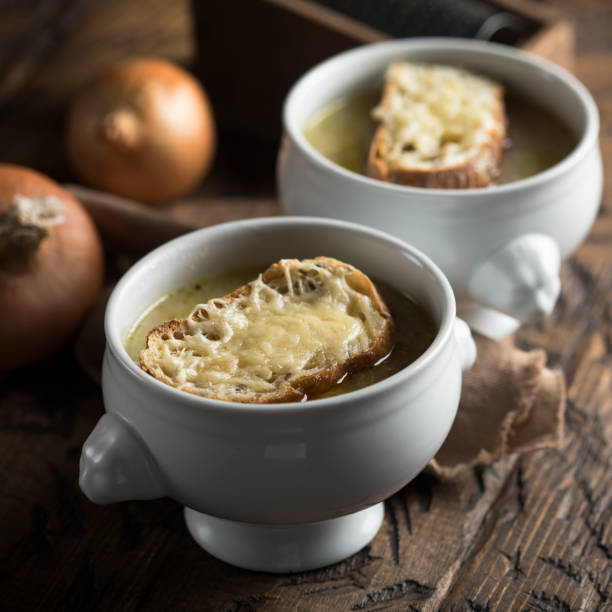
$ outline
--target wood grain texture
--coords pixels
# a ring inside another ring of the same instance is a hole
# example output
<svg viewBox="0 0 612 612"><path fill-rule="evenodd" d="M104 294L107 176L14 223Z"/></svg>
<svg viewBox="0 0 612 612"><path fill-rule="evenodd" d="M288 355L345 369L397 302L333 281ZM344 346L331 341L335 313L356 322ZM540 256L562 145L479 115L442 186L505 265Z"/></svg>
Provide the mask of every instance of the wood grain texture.
<svg viewBox="0 0 612 612"><path fill-rule="evenodd" d="M383 527L370 545L342 563L317 571L278 576L239 570L216 560L197 547L184 527L180 505L168 499L95 507L80 492L77 485L79 449L103 410L100 390L79 371L70 347L47 362L0 378L0 608L10 610L218 610L230 612L293 610L314 611L439 611L612 611L612 69L612 7L607 0L559 0L553 4L576 22L577 74L594 94L601 114L601 144L606 182L601 212L587 240L562 268L562 296L551 318L522 329L518 339L523 348L542 347L548 351L550 366L564 370L568 384L566 439L561 449L507 458L490 467L472 471L457 483L443 484L424 473L388 501ZM116 53L161 49L180 58L190 47L176 32L189 30L182 2L99 0L82 13L83 27L100 38L91 46L80 25L21 84L0 118L1 160L26 163L51 172L59 181L72 177L57 147L62 129L45 121L59 113L71 87L86 74L85 52L99 66ZM225 149L202 193L234 196L273 195L273 150L254 162L250 141L222 141ZM19 38L7 34L30 23L18 3L5 3L0 32L13 49ZM155 43L137 33L136 23L155 7L170 14ZM116 279L134 259L129 254L108 249L108 276ZM81 66L74 75L61 74L73 60ZM55 110L49 115L44 97L31 95L43 91ZM108 49L104 32L111 33L117 49ZM125 21L114 19L121 5L128 15Z"/></svg>

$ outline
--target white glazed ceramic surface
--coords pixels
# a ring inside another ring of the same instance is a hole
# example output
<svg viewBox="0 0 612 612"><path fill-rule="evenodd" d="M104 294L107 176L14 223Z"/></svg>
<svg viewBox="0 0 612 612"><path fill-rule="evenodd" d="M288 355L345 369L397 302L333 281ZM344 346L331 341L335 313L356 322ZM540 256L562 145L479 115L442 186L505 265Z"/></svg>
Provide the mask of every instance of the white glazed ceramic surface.
<svg viewBox="0 0 612 612"><path fill-rule="evenodd" d="M599 208L602 189L602 168L598 142L599 119L596 105L587 90L569 73L547 61L506 46L479 41L427 38L394 41L365 46L339 55L315 67L301 78L289 93L284 109L284 136L278 164L278 182L282 204L288 214L325 216L350 220L387 231L424 251L438 264L449 279L459 300L471 300L524 321L552 310L560 289L558 274L560 260L568 256L586 236ZM564 160L541 174L507 184L478 189L447 190L406 187L385 183L346 170L323 157L306 140L302 131L312 115L333 100L381 86L386 66L397 58L458 65L492 77L552 111L568 124L578 137L578 145ZM491 329L491 336L502 335Z"/></svg>
<svg viewBox="0 0 612 612"><path fill-rule="evenodd" d="M295 217L281 217L237 222L207 228L172 241L143 258L120 280L108 303L105 325L107 344L103 368L104 415L84 445L81 460L80 488L96 504L168 495L188 507L186 519L193 536L214 554L246 568L290 571L329 564L361 548L376 533L382 514L376 505L403 486L421 470L440 447L454 419L461 389L461 372L475 360L474 344L465 324L455 318L455 303L450 285L436 266L416 249L377 231L340 221ZM323 254L349 262L369 275L415 297L433 316L440 330L431 347L412 365L382 382L346 395L295 404L248 405L210 400L176 390L148 376L132 362L123 345L133 323L147 307L169 291L199 278L246 266L259 265L263 268L279 258L316 256ZM313 539L331 531L337 534L326 547L312 545ZM228 541L243 541L245 529L252 535L253 546L240 545L230 551ZM264 533L270 535L270 546L253 554ZM280 533L286 533L289 540L274 548ZM261 524L250 531L247 524Z"/></svg>

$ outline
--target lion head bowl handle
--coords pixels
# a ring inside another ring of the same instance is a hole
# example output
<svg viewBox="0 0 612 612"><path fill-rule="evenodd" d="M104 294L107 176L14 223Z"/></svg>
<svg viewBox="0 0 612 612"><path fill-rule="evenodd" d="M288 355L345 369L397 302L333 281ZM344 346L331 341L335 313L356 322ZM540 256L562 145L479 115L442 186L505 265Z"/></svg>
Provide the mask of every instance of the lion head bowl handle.
<svg viewBox="0 0 612 612"><path fill-rule="evenodd" d="M479 303L502 312L522 321L529 321L539 316L551 313L559 295L561 285L559 275L561 256L557 243L547 235L536 233L529 233L517 237L496 251L476 267L469 280L468 293Z"/></svg>
<svg viewBox="0 0 612 612"><path fill-rule="evenodd" d="M107 504L121 501L155 499L165 495L165 488L159 468L145 444L140 437L125 420L111 413L106 413L101 417L96 426L83 445L80 461L79 485L84 494L93 502L99 504Z"/></svg>

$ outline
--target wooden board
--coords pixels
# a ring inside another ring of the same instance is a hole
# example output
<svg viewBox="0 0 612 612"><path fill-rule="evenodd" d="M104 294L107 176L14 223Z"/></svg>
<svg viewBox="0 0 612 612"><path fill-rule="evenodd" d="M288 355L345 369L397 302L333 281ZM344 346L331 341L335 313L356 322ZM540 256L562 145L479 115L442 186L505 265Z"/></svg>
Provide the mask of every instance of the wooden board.
<svg viewBox="0 0 612 612"><path fill-rule="evenodd" d="M77 489L78 461L81 445L103 411L100 391L78 368L70 346L49 361L0 379L0 562L1 608L13 611L52 610L85 611L219 610L228 612L300 610L309 611L465 611L604 612L612 609L612 172L612 8L607 0L557 0L555 4L576 21L577 43L576 73L594 94L601 114L601 146L604 158L605 188L603 208L587 240L562 268L563 297L551 318L523 329L518 337L523 347L545 347L551 366L564 370L568 383L566 442L561 449L501 461L490 468L473 471L457 484L443 484L423 474L388 501L383 526L371 545L349 559L324 570L281 576L238 570L216 560L199 549L185 530L180 506L170 500L93 506ZM16 97L23 103L0 115L1 159L54 169L55 179L74 180L58 152L56 134L44 124L43 102ZM234 143L236 154L224 158L204 190L206 196L273 196L273 174L246 164L248 145ZM135 259L119 249L107 249L108 281L114 281ZM121 9L147 23L147 10L158 5L154 0L127 0ZM42 66L30 83L54 83ZM0 29L16 23L5 9ZM47 58L49 71L64 69ZM99 53L116 53L101 46ZM105 10L119 5L108 1Z"/></svg>

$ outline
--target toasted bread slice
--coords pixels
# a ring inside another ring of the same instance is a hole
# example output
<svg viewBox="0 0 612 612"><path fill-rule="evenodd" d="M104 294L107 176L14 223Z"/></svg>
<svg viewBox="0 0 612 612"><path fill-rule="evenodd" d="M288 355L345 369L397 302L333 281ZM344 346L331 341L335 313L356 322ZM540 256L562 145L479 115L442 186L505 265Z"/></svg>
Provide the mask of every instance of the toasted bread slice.
<svg viewBox="0 0 612 612"><path fill-rule="evenodd" d="M368 155L367 175L388 182L421 187L446 188L467 188L487 186L499 175L506 132L506 126L502 85L454 67L403 62L395 62L387 69L385 85L381 102L373 111L373 117L381 122L375 132Z"/></svg>
<svg viewBox="0 0 612 612"><path fill-rule="evenodd" d="M391 315L370 279L354 267L331 258L319 257L305 260L288 259L274 263L256 279L227 295L196 306L187 319L168 321L148 332L146 347L140 354L140 367L158 380L182 390L213 399L249 403L288 402L299 401L326 391L346 374L371 366L391 350L394 327Z"/></svg>

